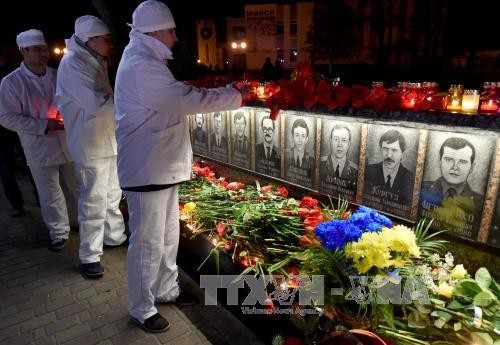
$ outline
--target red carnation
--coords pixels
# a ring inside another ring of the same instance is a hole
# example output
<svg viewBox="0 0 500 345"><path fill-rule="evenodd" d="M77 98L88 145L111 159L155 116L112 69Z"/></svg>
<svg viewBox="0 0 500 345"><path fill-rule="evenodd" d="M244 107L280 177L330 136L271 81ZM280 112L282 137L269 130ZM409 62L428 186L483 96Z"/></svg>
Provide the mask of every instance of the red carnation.
<svg viewBox="0 0 500 345"><path fill-rule="evenodd" d="M315 199L309 196L304 196L302 200L300 201L299 206L299 207L312 208L317 207L318 205L318 200Z"/></svg>
<svg viewBox="0 0 500 345"><path fill-rule="evenodd" d="M223 237L225 235L227 228L225 223L218 223L216 227L217 232L220 237Z"/></svg>
<svg viewBox="0 0 500 345"><path fill-rule="evenodd" d="M365 102L367 95L368 97L369 90L366 86L358 85L353 85L352 88L352 107L357 108L361 108L365 106Z"/></svg>
<svg viewBox="0 0 500 345"><path fill-rule="evenodd" d="M279 189L278 187L278 191L281 197L286 198L287 198L289 193L288 194L288 190L284 187L280 187Z"/></svg>

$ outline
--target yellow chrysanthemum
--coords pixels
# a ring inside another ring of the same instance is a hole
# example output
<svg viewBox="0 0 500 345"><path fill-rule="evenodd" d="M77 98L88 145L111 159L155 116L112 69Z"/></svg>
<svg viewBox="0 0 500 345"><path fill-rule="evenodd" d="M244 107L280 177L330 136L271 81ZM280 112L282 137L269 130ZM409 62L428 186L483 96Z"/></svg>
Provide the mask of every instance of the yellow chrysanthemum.
<svg viewBox="0 0 500 345"><path fill-rule="evenodd" d="M196 204L193 202L189 202L184 205L184 210L188 212L189 212L193 211L196 207Z"/></svg>
<svg viewBox="0 0 500 345"><path fill-rule="evenodd" d="M365 232L357 242L352 242L346 245L345 250L346 257L353 261L353 265L358 271L361 274L368 272L372 267L383 269L393 267L403 267L410 257L420 257L420 250L416 243L416 237L413 231L407 227L400 225L390 229L385 227L379 232Z"/></svg>

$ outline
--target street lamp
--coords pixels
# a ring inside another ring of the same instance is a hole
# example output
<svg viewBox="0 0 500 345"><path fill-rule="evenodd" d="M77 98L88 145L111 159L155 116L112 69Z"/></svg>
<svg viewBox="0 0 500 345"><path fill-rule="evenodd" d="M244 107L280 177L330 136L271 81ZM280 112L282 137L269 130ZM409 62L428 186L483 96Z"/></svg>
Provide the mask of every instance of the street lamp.
<svg viewBox="0 0 500 345"><path fill-rule="evenodd" d="M243 41L237 42L239 41L234 41L231 43L231 47L234 49L238 49L238 48L242 49L246 49L247 47L247 43Z"/></svg>

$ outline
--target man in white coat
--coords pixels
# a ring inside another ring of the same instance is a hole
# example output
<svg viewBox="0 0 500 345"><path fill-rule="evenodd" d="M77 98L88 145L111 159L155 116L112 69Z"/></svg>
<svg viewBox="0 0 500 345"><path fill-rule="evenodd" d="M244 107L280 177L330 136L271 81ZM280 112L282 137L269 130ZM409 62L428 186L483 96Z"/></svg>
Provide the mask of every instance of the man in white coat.
<svg viewBox="0 0 500 345"><path fill-rule="evenodd" d="M76 174L80 184L80 194L78 202L78 212L80 235L80 243L79 256L82 263L83 273L90 278L101 278L104 271L99 259L103 253L103 245L118 246L126 241L124 222L118 207L122 193L118 182L116 162L117 147L115 136L114 106L113 91L109 80L106 60L112 48L108 26L97 17L87 15L75 19L75 33L67 42L67 51L60 63L57 76L57 85L56 100L64 120L69 150L75 164Z"/></svg>
<svg viewBox="0 0 500 345"><path fill-rule="evenodd" d="M130 41L125 49L118 69L115 92L118 151L118 173L121 186L127 198L130 218L129 223L131 234L127 258L129 311L133 319L147 332L162 332L168 329L169 322L159 314L154 303L176 302L179 306L196 303L195 297L184 292L180 293L176 261L179 239L178 184L191 178L192 152L189 135L188 114L207 113L239 108L242 103L242 93L234 88L205 89L193 87L175 79L167 65L167 60L172 58L171 49L177 41L174 19L168 7L160 1L149 0L140 4L134 11Z"/></svg>
<svg viewBox="0 0 500 345"><path fill-rule="evenodd" d="M47 66L49 51L42 31L31 29L17 34L16 42L23 57L23 61L19 67L3 79L0 86L0 124L6 128L18 132L25 156L39 194L42 217L49 230L50 238L49 250L60 251L68 238L70 229L70 219L68 215L68 208L74 208L75 196L77 187L75 182L74 168L67 150L64 127L54 100L56 85L56 70ZM60 173L63 178L67 193L68 205L60 184Z"/></svg>

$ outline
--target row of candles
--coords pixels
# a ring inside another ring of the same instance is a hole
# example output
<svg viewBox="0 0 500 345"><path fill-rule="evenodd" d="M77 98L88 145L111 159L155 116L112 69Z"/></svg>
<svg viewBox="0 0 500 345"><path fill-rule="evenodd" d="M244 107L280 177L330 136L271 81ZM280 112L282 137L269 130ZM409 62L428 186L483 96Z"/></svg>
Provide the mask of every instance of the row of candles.
<svg viewBox="0 0 500 345"><path fill-rule="evenodd" d="M461 111L467 113L477 113L478 110L483 113L492 114L500 113L499 103L500 99L500 83L492 82L484 82L484 91L480 94L478 89L464 89L462 84L450 85L449 94L449 103L447 109L449 111Z"/></svg>
<svg viewBox="0 0 500 345"><path fill-rule="evenodd" d="M475 114L479 112L486 114L500 114L500 82L484 82L484 92L477 89L464 89L463 84L452 84L446 94L439 91L437 82L412 83L398 82L398 90L401 94L401 108L408 110L432 110L446 111L454 113ZM426 103L431 106L423 109L420 105ZM380 82L374 82L372 87L380 86Z"/></svg>
<svg viewBox="0 0 500 345"><path fill-rule="evenodd" d="M500 82L485 82L483 92L477 89L464 89L463 84L452 84L447 92L440 92L436 82L398 82L397 87L385 89L383 81L373 81L371 90L367 90L368 94L372 93L377 94L379 98L382 97L387 109L398 109L420 111L445 111L454 113L473 114L480 113L489 115L500 114ZM265 100L281 89L278 85L266 83L267 84L257 84L256 89L256 95L257 99ZM331 84L334 89L342 83L335 81Z"/></svg>

